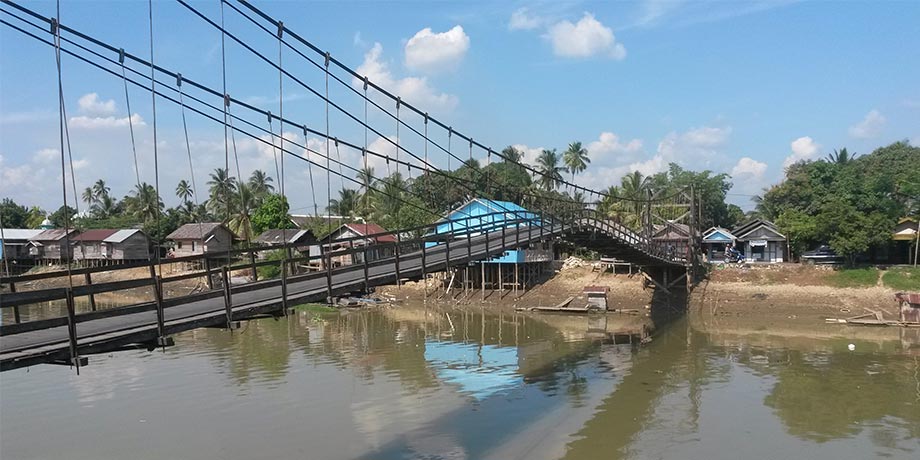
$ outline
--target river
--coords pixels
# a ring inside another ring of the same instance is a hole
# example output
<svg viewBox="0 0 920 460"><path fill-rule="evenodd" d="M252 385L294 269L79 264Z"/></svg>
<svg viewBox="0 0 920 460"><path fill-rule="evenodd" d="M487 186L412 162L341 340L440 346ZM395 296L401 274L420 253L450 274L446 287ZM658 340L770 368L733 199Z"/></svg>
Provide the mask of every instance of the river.
<svg viewBox="0 0 920 460"><path fill-rule="evenodd" d="M152 352L140 350L93 356L79 374L64 366L43 365L0 373L0 456L4 459L380 459L815 459L868 458L915 459L920 455L920 354L913 340L894 328L853 339L796 337L728 332L690 315L658 329L652 342L639 347L603 340L612 332L637 325L638 317L535 315L478 309L408 305L327 315L303 310L287 318L249 321L239 330L199 329L175 336L176 346Z"/></svg>

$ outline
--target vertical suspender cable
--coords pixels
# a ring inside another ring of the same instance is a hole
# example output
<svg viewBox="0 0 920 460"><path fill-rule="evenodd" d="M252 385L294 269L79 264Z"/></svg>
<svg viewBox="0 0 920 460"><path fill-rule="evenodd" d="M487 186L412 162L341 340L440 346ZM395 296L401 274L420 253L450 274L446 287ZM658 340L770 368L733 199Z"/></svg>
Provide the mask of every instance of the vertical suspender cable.
<svg viewBox="0 0 920 460"><path fill-rule="evenodd" d="M229 168L228 111L230 102L230 98L227 92L226 63L226 53L225 40L226 34L224 26L224 2L221 1L220 9L221 15L221 54L222 76L222 86L224 98L224 108L223 112L224 118L224 134L225 156L225 180L228 182L222 187L223 189L226 222L229 223L230 219L230 185ZM227 258L227 266L229 267L231 262L230 248L228 245Z"/></svg>
<svg viewBox="0 0 920 460"><path fill-rule="evenodd" d="M154 53L153 19L152 0L148 0L149 20L150 47L151 81L152 113L153 146L154 162L154 189L155 193L154 200L156 229L159 234L160 228L160 203L159 184L158 161L157 126L156 103ZM160 248L161 242L158 234L155 243L156 250L155 255L158 268L158 276L162 276L162 267L160 253Z"/></svg>
<svg viewBox="0 0 920 460"><path fill-rule="evenodd" d="M60 23L60 0L56 4L57 17L52 19L52 27L54 35L56 64L57 68L59 104L59 126L62 179L62 194L64 206L64 234L65 247L61 248L62 254L70 248L70 214L66 212L67 200L67 192L65 158L64 148L66 117L64 110L64 100L62 78ZM68 289L67 301L68 317L68 330L70 338L69 347L71 362L76 368L78 375L80 368L76 337L76 327L74 315L74 307L72 298L73 282L71 271L71 261L67 257Z"/></svg>
<svg viewBox="0 0 920 460"><path fill-rule="evenodd" d="M179 96L179 101L185 141L187 153L189 168L192 185L192 192L195 203L195 209L191 211L197 221L199 234L203 234L203 229L201 215L197 212L200 205L198 194L197 182L196 184L189 138L186 119L185 108L182 86L182 75L177 73L177 88Z"/></svg>
<svg viewBox="0 0 920 460"><path fill-rule="evenodd" d="M329 101L328 97L329 89L329 72L330 54L326 51L325 58L325 96L326 152L325 150L326 158L327 192L327 229L332 232L331 205L331 171L329 141L330 141L329 132ZM329 240L326 260L327 260L326 272L327 278L327 301L332 304L332 259L331 254L333 245L331 232L328 236Z"/></svg>
<svg viewBox="0 0 920 460"><path fill-rule="evenodd" d="M132 150L134 162L134 167L136 179L136 184L140 190L139 165L138 167L137 153L131 108L127 81L124 62L125 60L125 53L124 49L119 49L119 60L121 67L121 71L125 93L125 99L128 118L128 122L132 146ZM179 79L179 84L181 88L181 79Z"/></svg>
<svg viewBox="0 0 920 460"><path fill-rule="evenodd" d="M283 137L284 114L283 111L283 74L282 57L283 45L282 40L284 27L282 22L278 20L278 39L279 49L278 56L279 78L279 148L281 152L279 181L283 205L288 204L285 192L284 156ZM282 279L282 313L286 316L288 311L287 296L287 271L289 268L289 252L286 225L285 223L282 227L283 250L284 254L281 273Z"/></svg>

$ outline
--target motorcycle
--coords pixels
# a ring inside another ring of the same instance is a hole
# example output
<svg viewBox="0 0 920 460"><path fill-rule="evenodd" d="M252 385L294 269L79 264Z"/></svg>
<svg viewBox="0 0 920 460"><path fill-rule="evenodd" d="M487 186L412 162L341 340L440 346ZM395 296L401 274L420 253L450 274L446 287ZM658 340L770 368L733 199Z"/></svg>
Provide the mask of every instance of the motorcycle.
<svg viewBox="0 0 920 460"><path fill-rule="evenodd" d="M726 252L724 262L728 264L738 264L740 265L745 263L745 259L743 253L736 251L730 251Z"/></svg>

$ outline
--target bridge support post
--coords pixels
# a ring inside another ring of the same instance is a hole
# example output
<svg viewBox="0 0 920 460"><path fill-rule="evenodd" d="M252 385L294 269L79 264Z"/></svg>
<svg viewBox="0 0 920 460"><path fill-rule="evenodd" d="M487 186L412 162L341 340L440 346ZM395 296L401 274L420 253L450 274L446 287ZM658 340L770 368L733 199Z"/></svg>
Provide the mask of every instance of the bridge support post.
<svg viewBox="0 0 920 460"><path fill-rule="evenodd" d="M89 297L89 301L91 309L91 311L96 311L97 309L94 293L90 293L88 297ZM92 284L91 274L88 272L84 274L85 286L91 286Z"/></svg>
<svg viewBox="0 0 920 460"><path fill-rule="evenodd" d="M21 320L20 307L17 305L13 307L14 313L14 319L16 324L20 324ZM16 293L15 283L14 282L10 282L9 284L11 293Z"/></svg>
<svg viewBox="0 0 920 460"><path fill-rule="evenodd" d="M424 237L423 235L421 245L421 278L423 285L424 292L423 295L423 301L427 302L428 291L427 287L426 266L426 246Z"/></svg>
<svg viewBox="0 0 920 460"><path fill-rule="evenodd" d="M259 281L258 280L258 276L256 264L255 252L250 250L249 255L250 263L252 272L253 282Z"/></svg>
<svg viewBox="0 0 920 460"><path fill-rule="evenodd" d="M396 283L398 290L401 286L400 260L400 255L401 235L397 230L396 234L395 255L395 263Z"/></svg>
<svg viewBox="0 0 920 460"><path fill-rule="evenodd" d="M69 344L69 349L71 365L75 365L79 373L80 361L78 348L75 311L75 303L72 289L68 287L66 294L67 321Z"/></svg>
<svg viewBox="0 0 920 460"><path fill-rule="evenodd" d="M363 246L363 268L365 291L366 293L370 293L369 278L369 270L368 251L366 242ZM331 288L330 293L331 295Z"/></svg>
<svg viewBox="0 0 920 460"><path fill-rule="evenodd" d="M228 267L225 266L221 268L221 274L223 285L224 300L226 320L228 329L233 329L232 306L232 302Z"/></svg>
<svg viewBox="0 0 920 460"><path fill-rule="evenodd" d="M162 280L157 274L154 265L150 263L149 270L153 286L154 299L156 307L157 323L157 339L158 343L166 337L165 330L165 326L163 300Z"/></svg>
<svg viewBox="0 0 920 460"><path fill-rule="evenodd" d="M286 317L288 313L287 292L287 275L288 265L286 260L282 259L280 262L281 285L281 289L282 315Z"/></svg>
<svg viewBox="0 0 920 460"><path fill-rule="evenodd" d="M481 302L484 302L485 297L486 275L486 264L485 260L480 263L481 273Z"/></svg>
<svg viewBox="0 0 920 460"><path fill-rule="evenodd" d="M206 257L205 256L204 260L206 280L209 290L213 290L214 287L211 270L211 263L210 258Z"/></svg>

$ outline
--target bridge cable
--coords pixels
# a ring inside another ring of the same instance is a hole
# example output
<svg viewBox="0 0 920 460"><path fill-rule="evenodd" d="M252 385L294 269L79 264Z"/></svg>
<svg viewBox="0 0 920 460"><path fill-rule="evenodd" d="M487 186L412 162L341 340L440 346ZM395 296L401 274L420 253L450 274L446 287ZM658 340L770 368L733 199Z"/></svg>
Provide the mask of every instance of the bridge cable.
<svg viewBox="0 0 920 460"><path fill-rule="evenodd" d="M282 200L282 209L285 209L285 218L287 218L288 211L285 208L288 202L285 192L285 183L284 156L283 151L284 145L283 86L283 72L279 69L283 68L282 62L283 47L281 42L283 33L283 24L279 19L278 37L279 97L279 148L282 152L281 156L279 181ZM284 223L281 229L283 243L282 245L284 261L282 263L282 312L286 317L288 313L287 292L287 272L289 269L290 252L288 247L287 230L288 224ZM269 116L269 122L271 125L271 117ZM273 155L276 153L273 147Z"/></svg>
<svg viewBox="0 0 920 460"><path fill-rule="evenodd" d="M155 241L156 249L155 255L157 266L158 276L162 278L162 261L160 255L160 247L162 243L160 239L160 216L161 212L160 205L159 182L158 157L157 122L155 81L154 74L155 70L154 65L154 37L153 32L154 28L153 17L152 0L148 0L149 23L150 53L151 88L152 106L152 120L153 142L154 166L154 193L155 222L157 230L157 236Z"/></svg>
<svg viewBox="0 0 920 460"><path fill-rule="evenodd" d="M197 221L199 234L203 236L203 227L201 215L199 211L201 205L198 195L198 190L194 170L187 125L182 86L182 76L178 73L177 80L177 87L179 95L179 102L186 148L190 174L192 185L192 192L195 202L195 208L190 213L190 217L194 216L195 220ZM127 79L124 84L127 85Z"/></svg>
<svg viewBox="0 0 920 460"><path fill-rule="evenodd" d="M128 118L128 122L131 140L135 174L136 178L136 185L140 188L139 166L138 163L135 136L133 125L133 118L131 110L129 94L124 62L125 60L125 54L122 48L119 54L119 62L121 66L121 71L125 94L125 99Z"/></svg>
<svg viewBox="0 0 920 460"><path fill-rule="evenodd" d="M230 186L232 185L229 174L229 155L228 132L229 128L228 119L230 99L227 89L226 62L226 53L224 25L224 3L221 2L220 14L221 26L221 65L222 85L224 102L223 106L224 128L225 167L223 179L227 182L221 187L224 197L224 204L226 213L226 221L229 225L230 217ZM228 245L227 254L227 266L231 266L231 256L230 245ZM232 318L228 318L228 327L231 320Z"/></svg>

